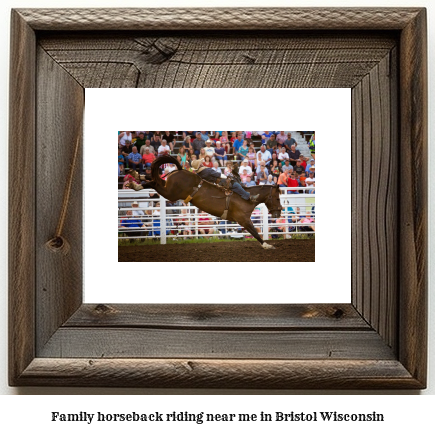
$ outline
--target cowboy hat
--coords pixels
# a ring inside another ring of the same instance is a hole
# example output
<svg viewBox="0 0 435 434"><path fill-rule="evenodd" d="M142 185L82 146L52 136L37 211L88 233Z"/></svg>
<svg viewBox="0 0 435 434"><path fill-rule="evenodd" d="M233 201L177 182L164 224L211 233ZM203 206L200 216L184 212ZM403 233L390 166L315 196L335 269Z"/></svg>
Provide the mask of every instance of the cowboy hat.
<svg viewBox="0 0 435 434"><path fill-rule="evenodd" d="M201 165L204 161L204 159L200 159L198 160L194 160L191 164L191 168L196 171L200 171L200 170L204 169L204 167L200 168Z"/></svg>

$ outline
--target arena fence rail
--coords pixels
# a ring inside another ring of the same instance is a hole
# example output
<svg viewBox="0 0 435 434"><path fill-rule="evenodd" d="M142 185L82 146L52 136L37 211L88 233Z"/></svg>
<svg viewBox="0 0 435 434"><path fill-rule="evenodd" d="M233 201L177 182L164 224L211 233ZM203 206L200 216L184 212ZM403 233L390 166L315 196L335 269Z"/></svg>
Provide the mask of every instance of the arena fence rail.
<svg viewBox="0 0 435 434"><path fill-rule="evenodd" d="M224 220L203 212L193 205L185 205L180 201L174 203L170 202L151 189L138 191L127 189L118 191L118 240L129 240L133 239L144 240L148 239L159 240L161 244L166 244L168 239L183 240L181 239L216 238L229 238L234 239L253 238L240 225ZM315 221L307 223L303 221L306 216L315 220L315 194L308 194L307 191L314 192L314 187L299 187L295 188L282 188L281 201L283 209L280 219L272 219L265 204L259 204L253 212L251 218L256 228L265 240L279 236L289 238L297 234L308 234L312 236L315 232ZM133 202L137 202L137 206L133 208ZM294 194L295 190L299 194Z"/></svg>

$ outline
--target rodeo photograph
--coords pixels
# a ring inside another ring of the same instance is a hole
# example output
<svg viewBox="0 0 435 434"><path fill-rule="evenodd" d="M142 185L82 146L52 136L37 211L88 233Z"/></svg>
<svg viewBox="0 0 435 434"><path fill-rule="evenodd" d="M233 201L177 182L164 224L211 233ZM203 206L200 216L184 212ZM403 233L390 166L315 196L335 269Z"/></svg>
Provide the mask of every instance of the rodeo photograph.
<svg viewBox="0 0 435 434"><path fill-rule="evenodd" d="M315 262L315 131L118 131L118 262Z"/></svg>

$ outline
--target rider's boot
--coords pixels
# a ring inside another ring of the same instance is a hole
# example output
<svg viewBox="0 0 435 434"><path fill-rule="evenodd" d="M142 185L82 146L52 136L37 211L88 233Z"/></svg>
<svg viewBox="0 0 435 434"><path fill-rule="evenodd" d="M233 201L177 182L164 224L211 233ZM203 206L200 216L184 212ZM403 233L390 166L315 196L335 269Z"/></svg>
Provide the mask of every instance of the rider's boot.
<svg viewBox="0 0 435 434"><path fill-rule="evenodd" d="M251 202L256 202L259 196L259 194L255 195L251 195L249 199Z"/></svg>

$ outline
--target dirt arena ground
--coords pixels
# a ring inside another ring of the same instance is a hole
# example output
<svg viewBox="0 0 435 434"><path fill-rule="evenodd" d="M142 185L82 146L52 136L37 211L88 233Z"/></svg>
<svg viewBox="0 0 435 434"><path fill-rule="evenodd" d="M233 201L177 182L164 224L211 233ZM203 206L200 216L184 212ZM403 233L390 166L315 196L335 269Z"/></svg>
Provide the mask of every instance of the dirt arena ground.
<svg viewBox="0 0 435 434"><path fill-rule="evenodd" d="M127 246L118 246L118 262L232 262L315 262L315 239L296 239L294 240L269 240L268 243L274 245L276 249L267 250L262 248L259 243L253 242L239 241L215 243L198 244Z"/></svg>

